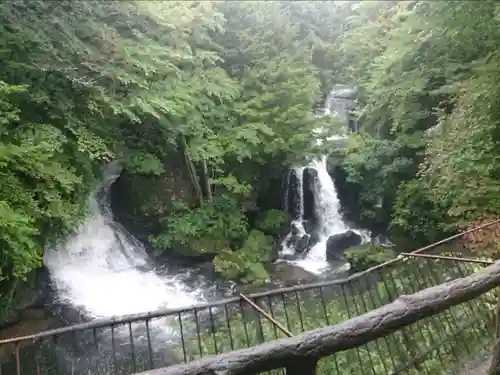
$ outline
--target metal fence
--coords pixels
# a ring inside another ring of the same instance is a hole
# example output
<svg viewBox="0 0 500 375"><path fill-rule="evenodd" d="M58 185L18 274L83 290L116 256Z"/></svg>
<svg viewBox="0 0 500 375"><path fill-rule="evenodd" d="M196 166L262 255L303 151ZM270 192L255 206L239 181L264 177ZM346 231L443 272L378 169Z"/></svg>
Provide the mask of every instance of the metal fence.
<svg viewBox="0 0 500 375"><path fill-rule="evenodd" d="M214 303L185 308L90 322L54 330L30 336L0 341L0 350L4 359L1 368L1 375L62 374L129 374L195 360L207 356L257 345L263 342L285 337L285 333L241 298L237 297ZM412 293L451 280L470 275L483 265L458 260L408 257L404 256L385 265L343 280L299 286L249 295L250 300L264 310L290 333L295 334L341 322L394 301L399 296ZM458 373L453 369L467 358L476 358L478 352L491 342L494 331L491 327L497 297L490 292L435 316L421 321L388 336L352 350L341 352L320 361L318 369L319 374L365 375L392 374L431 374Z"/></svg>

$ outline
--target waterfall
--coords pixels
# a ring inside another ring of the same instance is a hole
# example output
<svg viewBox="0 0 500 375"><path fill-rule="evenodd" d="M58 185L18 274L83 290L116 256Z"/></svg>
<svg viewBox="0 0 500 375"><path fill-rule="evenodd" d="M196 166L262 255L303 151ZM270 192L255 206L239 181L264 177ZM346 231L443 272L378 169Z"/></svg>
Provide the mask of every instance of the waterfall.
<svg viewBox="0 0 500 375"><path fill-rule="evenodd" d="M290 179L286 188L286 201L293 200L299 201L294 207L285 204L285 209L292 214L293 218L291 230L282 242L280 254L283 259L293 256L299 257L291 262L312 273L321 273L330 267L327 261L327 243L329 238L334 235L344 233L350 230L361 236L363 240L367 240L367 234L349 227L344 221L340 212L340 204L334 182L328 172L327 165L328 155L324 155L319 158L311 161L304 167L294 167L292 171L298 180L296 187L292 186ZM349 120L349 114L352 104L352 90L344 88L336 88L328 94L321 116L339 115L347 124ZM312 182L313 202L314 219L311 225L311 218L305 216L304 176L306 171L313 172L315 176ZM347 136L340 135L329 138L332 143L344 140ZM306 223L309 228L313 227L313 229L305 230ZM296 253L305 251L305 255ZM319 134L321 129L316 129Z"/></svg>
<svg viewBox="0 0 500 375"><path fill-rule="evenodd" d="M90 214L78 230L63 243L46 251L44 255L44 262L49 271L57 302L77 309L84 315L91 318L107 317L146 312L168 307L180 307L202 302L202 288L188 287L181 274L172 274L167 271L155 269L142 244L114 220L109 203L109 188L120 172L115 163L108 167L100 188L89 198Z"/></svg>
<svg viewBox="0 0 500 375"><path fill-rule="evenodd" d="M315 211L319 220L318 227L318 243L311 248L307 255L306 260L322 263L326 262L326 243L329 237L335 234L344 233L349 229L345 224L340 213L340 204L334 184L327 170L327 156L322 156L320 160L311 162L317 172L318 178L315 188Z"/></svg>

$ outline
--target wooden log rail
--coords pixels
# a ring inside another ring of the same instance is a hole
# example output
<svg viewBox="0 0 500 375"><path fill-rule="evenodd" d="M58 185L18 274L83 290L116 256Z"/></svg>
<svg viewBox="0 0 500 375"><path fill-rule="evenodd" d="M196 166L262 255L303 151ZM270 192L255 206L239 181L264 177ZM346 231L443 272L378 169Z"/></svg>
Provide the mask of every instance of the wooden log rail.
<svg viewBox="0 0 500 375"><path fill-rule="evenodd" d="M355 348L392 333L416 322L444 311L454 306L474 299L500 285L500 263L496 263L472 275L428 288L414 294L401 296L393 302L364 314L336 325L307 332L293 337L272 341L253 347L208 357L194 362L143 372L142 375L252 375L285 367L287 375L310 375L315 374L317 364L320 359L338 352Z"/></svg>

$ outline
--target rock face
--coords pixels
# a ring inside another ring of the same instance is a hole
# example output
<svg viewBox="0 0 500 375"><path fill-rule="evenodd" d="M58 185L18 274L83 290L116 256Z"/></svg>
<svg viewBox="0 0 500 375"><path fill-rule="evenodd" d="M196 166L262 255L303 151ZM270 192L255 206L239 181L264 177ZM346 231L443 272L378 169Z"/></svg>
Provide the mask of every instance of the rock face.
<svg viewBox="0 0 500 375"><path fill-rule="evenodd" d="M300 235L292 235L288 241L286 242L287 247L292 247L294 248L296 253L301 253L305 252L308 248L309 246L310 236L307 234L302 235L298 234Z"/></svg>
<svg viewBox="0 0 500 375"><path fill-rule="evenodd" d="M126 227L129 232L145 243L149 235L157 233L160 228L159 219L168 215L171 211L176 200L191 205L195 200L195 192L182 156L174 153L165 164L165 171L161 176L137 174L130 173L125 169L120 176L113 184L111 188L111 206L117 220Z"/></svg>
<svg viewBox="0 0 500 375"><path fill-rule="evenodd" d="M3 290L0 294L0 303L2 308L0 315L0 329L18 323L21 318L23 311L30 309L42 309L46 302L50 288L50 278L47 270L45 266L33 271L27 275L26 281L18 281L13 284L7 285L4 282L1 286L8 291Z"/></svg>
<svg viewBox="0 0 500 375"><path fill-rule="evenodd" d="M302 283L308 283L313 282L318 280L317 276L297 266L289 263L281 262L276 264L275 264L271 273L274 279L279 282L283 286L291 286L296 285Z"/></svg>
<svg viewBox="0 0 500 375"><path fill-rule="evenodd" d="M302 176L298 175L296 170L290 170L288 178L288 194L286 198L289 212L294 219L298 219L300 216L299 208L302 197L298 193L300 189L299 188L300 181L302 178Z"/></svg>
<svg viewBox="0 0 500 375"><path fill-rule="evenodd" d="M327 260L331 261L338 260L342 260L344 257L344 250L345 250L351 247L359 246L362 242L362 237L350 230L344 233L334 235L329 238L327 242L326 248L326 252Z"/></svg>
<svg viewBox="0 0 500 375"><path fill-rule="evenodd" d="M312 221L316 221L315 208L315 188L318 178L318 174L316 170L312 168L305 168L303 172L303 193L304 215L304 220Z"/></svg>
<svg viewBox="0 0 500 375"><path fill-rule="evenodd" d="M309 234L305 234L298 228L296 223L291 223L291 235L286 244L287 247L293 247L296 253L302 253L306 251L309 247L310 241L311 236Z"/></svg>

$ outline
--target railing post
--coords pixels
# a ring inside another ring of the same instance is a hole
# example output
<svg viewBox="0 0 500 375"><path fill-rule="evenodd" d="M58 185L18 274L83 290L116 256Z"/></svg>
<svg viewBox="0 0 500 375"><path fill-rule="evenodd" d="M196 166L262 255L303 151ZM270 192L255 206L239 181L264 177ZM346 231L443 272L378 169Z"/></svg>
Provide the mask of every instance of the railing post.
<svg viewBox="0 0 500 375"><path fill-rule="evenodd" d="M285 371L285 375L316 375L316 370L318 362L318 358L301 358L303 359L293 361L288 364Z"/></svg>
<svg viewBox="0 0 500 375"><path fill-rule="evenodd" d="M496 375L500 374L500 294L497 298L496 314L495 319L495 341L494 341L492 357L490 363L487 373L487 375Z"/></svg>

